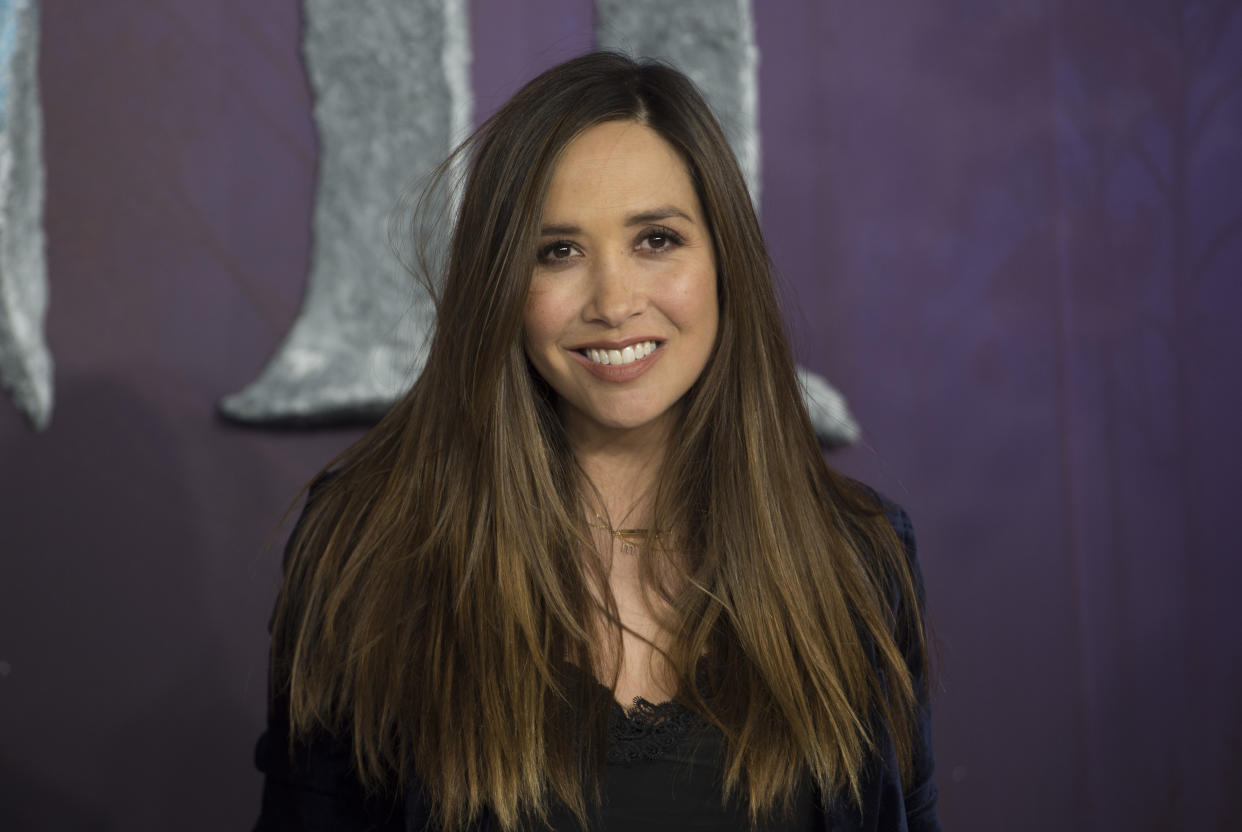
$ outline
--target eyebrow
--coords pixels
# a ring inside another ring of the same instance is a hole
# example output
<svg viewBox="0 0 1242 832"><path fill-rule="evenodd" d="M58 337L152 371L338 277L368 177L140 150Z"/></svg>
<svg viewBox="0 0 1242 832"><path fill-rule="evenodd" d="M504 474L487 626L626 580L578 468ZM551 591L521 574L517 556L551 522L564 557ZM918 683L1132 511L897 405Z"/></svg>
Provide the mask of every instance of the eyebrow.
<svg viewBox="0 0 1242 832"><path fill-rule="evenodd" d="M693 219L683 211L672 205L666 205L658 208L629 216L625 222L625 226L630 227L661 221L673 217L678 217L693 223ZM571 235L581 233L581 228L577 226L568 224L543 225L540 230L540 236Z"/></svg>

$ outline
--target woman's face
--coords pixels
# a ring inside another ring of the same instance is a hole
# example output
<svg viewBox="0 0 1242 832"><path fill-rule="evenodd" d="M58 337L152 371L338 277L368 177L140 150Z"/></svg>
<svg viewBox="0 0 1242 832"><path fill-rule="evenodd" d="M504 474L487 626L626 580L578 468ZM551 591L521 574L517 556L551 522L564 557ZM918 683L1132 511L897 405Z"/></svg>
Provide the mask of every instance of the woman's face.
<svg viewBox="0 0 1242 832"><path fill-rule="evenodd" d="M616 121L593 126L568 145L554 171L542 213L537 260L525 309L525 347L532 364L558 394L560 412L570 438L577 442L605 441L619 433L640 431L662 441L674 406L699 377L713 349L718 326L717 282L712 240L688 171L675 150L653 130L636 122Z"/></svg>

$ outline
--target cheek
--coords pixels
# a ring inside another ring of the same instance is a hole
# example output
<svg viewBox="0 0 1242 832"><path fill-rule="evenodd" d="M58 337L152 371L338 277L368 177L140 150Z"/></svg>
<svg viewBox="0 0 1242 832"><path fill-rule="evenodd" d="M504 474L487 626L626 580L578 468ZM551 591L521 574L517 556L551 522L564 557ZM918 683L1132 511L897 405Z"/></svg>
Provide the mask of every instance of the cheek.
<svg viewBox="0 0 1242 832"><path fill-rule="evenodd" d="M554 306L548 303L548 295L532 293L528 298L524 311L523 324L523 345L527 355L541 375L546 375L546 367L549 354L554 348L559 329Z"/></svg>
<svg viewBox="0 0 1242 832"><path fill-rule="evenodd" d="M536 282L529 291L524 309L524 332L529 349L536 349L541 344L558 339L563 333L572 317L572 306L564 291L557 287L541 286Z"/></svg>
<svg viewBox="0 0 1242 832"><path fill-rule="evenodd" d="M681 327L713 338L718 327L719 309L718 299L714 277L710 278L705 277L686 287L676 298L672 307L672 314L676 315Z"/></svg>

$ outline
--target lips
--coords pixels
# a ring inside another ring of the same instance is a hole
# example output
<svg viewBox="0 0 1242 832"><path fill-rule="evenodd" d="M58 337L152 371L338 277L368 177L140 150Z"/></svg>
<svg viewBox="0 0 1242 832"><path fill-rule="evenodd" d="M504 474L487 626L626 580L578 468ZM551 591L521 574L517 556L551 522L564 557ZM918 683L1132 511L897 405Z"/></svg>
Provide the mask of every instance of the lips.
<svg viewBox="0 0 1242 832"><path fill-rule="evenodd" d="M600 380L613 383L620 383L634 380L646 372L663 354L663 341L649 338L637 338L619 342L602 342L582 345L571 350L577 360L587 371Z"/></svg>

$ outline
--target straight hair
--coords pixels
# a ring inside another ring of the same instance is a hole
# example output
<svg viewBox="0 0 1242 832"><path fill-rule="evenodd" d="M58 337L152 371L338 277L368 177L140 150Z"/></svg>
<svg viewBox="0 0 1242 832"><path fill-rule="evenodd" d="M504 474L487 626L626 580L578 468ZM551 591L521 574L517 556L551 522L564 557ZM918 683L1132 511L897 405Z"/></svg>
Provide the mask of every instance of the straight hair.
<svg viewBox="0 0 1242 832"><path fill-rule="evenodd" d="M464 182L443 275L428 282L436 301L436 328L421 377L371 431L329 465L290 540L273 627L273 689L288 695L293 742L320 730L351 737L359 777L378 790L416 775L442 827L458 828L490 810L505 831L546 814L552 798L564 802L583 823L600 799L610 699L574 668L598 668L605 651L592 621L605 620L615 647L622 631L614 600L590 589L608 584L581 507L584 482L556 411L556 397L524 355L522 328L545 192L560 154L584 129L624 119L652 128L680 154L709 223L718 271L719 326L714 350L700 377L682 399L653 502L652 528L677 529L675 559L649 538L639 552L643 585L667 603L675 697L723 733L724 798L744 800L752 822L789 807L797 785L806 777L828 799L859 801L866 768L888 734L908 774L926 664L917 575L874 494L825 465L802 400L761 233L739 166L706 103L687 77L666 65L598 52L563 64L533 79L469 138L439 170L438 185L463 161Z"/></svg>

